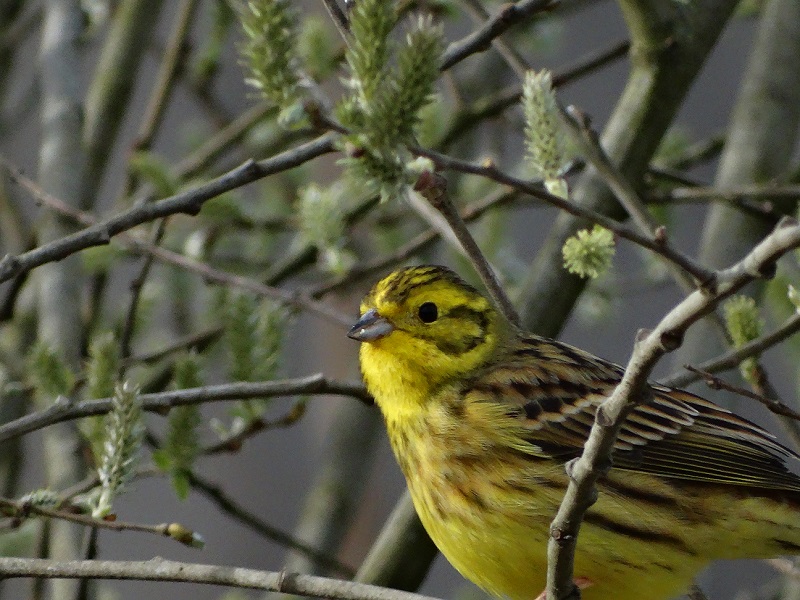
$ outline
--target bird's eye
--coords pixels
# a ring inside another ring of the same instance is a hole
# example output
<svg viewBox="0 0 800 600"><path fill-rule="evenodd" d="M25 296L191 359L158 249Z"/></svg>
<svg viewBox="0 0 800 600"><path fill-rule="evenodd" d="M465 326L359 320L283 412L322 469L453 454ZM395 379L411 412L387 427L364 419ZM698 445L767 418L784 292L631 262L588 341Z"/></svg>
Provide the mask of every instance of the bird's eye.
<svg viewBox="0 0 800 600"><path fill-rule="evenodd" d="M423 323L431 323L435 321L438 317L438 309L435 303L429 302L425 302L419 307L418 311L418 315L420 319Z"/></svg>

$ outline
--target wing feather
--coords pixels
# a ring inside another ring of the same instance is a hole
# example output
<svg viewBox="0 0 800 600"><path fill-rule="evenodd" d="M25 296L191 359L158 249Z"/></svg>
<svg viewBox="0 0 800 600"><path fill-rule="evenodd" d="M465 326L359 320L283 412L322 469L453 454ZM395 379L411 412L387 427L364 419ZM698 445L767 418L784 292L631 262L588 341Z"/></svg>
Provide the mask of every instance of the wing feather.
<svg viewBox="0 0 800 600"><path fill-rule="evenodd" d="M634 409L619 432L613 456L615 468L647 473L674 480L733 485L770 490L800 491L800 477L787 470L786 459L800 460L799 456L779 443L768 431L691 392L653 384L653 400ZM469 384L471 389L488 401L508 403L507 414L523 422L527 440L551 456L566 460L579 455L590 431L597 406L611 393L623 374L622 368L565 344L528 335L503 358L504 368L493 365Z"/></svg>

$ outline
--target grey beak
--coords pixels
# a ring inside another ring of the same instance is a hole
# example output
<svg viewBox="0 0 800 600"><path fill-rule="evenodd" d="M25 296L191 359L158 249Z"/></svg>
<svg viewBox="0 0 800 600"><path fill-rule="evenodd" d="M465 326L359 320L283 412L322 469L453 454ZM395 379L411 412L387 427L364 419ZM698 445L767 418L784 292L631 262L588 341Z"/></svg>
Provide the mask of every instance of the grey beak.
<svg viewBox="0 0 800 600"><path fill-rule="evenodd" d="M388 335L394 330L394 326L374 309L371 309L364 313L349 331L347 335L350 338L360 342L369 342L379 339Z"/></svg>

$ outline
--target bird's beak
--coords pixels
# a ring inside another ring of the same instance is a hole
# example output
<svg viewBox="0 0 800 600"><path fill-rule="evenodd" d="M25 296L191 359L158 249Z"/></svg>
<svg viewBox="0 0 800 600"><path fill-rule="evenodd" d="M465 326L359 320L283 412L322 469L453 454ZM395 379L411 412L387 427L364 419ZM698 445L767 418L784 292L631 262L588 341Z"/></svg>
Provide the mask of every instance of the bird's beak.
<svg viewBox="0 0 800 600"><path fill-rule="evenodd" d="M382 338L390 334L395 329L391 322L384 318L374 309L370 309L360 317L347 334L349 338L362 342L371 342Z"/></svg>

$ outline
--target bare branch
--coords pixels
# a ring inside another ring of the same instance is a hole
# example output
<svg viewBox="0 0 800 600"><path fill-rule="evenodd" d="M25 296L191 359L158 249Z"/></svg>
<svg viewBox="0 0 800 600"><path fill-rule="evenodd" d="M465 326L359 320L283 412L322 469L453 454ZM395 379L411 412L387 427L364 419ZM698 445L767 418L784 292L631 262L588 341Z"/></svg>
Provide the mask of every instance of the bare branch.
<svg viewBox="0 0 800 600"><path fill-rule="evenodd" d="M648 211L645 205L632 185L613 164L602 147L596 133L590 128L586 119L581 115L576 118L576 109L568 109L562 112L563 120L573 133L573 137L581 143L581 150L586 157L612 191L642 234L652 238L664 247L668 245L665 235L657 235L658 230L664 231ZM687 293L696 287L690 276L701 286L714 286L713 272L692 261L685 261L678 270L672 269L676 281Z"/></svg>
<svg viewBox="0 0 800 600"><path fill-rule="evenodd" d="M437 148L447 148L469 130L474 125L484 120L497 116L505 110L518 104L522 94L521 85L510 86L459 109L452 119L452 123L437 144ZM614 62L625 56L629 49L630 43L626 40L614 44L607 48L591 51L563 69L556 71L553 76L553 86L558 87L566 85L605 66Z"/></svg>
<svg viewBox="0 0 800 600"><path fill-rule="evenodd" d="M349 24L347 16L339 5L337 0L322 0L325 7L345 43L349 43Z"/></svg>
<svg viewBox="0 0 800 600"><path fill-rule="evenodd" d="M524 0L514 3L507 3L501 6L497 13L482 26L460 40L450 44L443 54L440 70L445 71L466 58L478 52L484 51L489 48L493 40L504 33L508 28L517 23L540 11L544 11L557 4L559 0Z"/></svg>
<svg viewBox="0 0 800 600"><path fill-rule="evenodd" d="M668 191L658 191L651 193L649 198L661 202L680 202L704 200L711 199L716 201L733 202L751 198L761 198L765 199L778 198L797 201L800 197L800 185L777 185L773 183L761 184L742 185L730 187L707 186L674 188Z"/></svg>
<svg viewBox="0 0 800 600"><path fill-rule="evenodd" d="M187 39L199 0L182 0L177 11L173 30L169 36L168 41L159 70L154 88L138 130L135 145L136 149L149 148L160 124L182 63L186 58L186 49Z"/></svg>
<svg viewBox="0 0 800 600"><path fill-rule="evenodd" d="M433 207L441 213L483 282L495 303L509 321L515 325L519 325L519 317L514 307L497 278L487 260L467 228L458 211L449 198L444 178L434 173L424 172L420 176L415 186L415 190L420 192Z"/></svg>
<svg viewBox="0 0 800 600"><path fill-rule="evenodd" d="M789 318L776 330L749 342L718 357L702 363L695 367L699 370L711 373L724 371L735 368L745 359L757 355L770 348L782 342L789 337L800 331L800 314L794 314ZM675 387L684 387L701 379L700 375L689 373L680 373L668 377L662 380L663 384Z"/></svg>
<svg viewBox="0 0 800 600"><path fill-rule="evenodd" d="M433 228L412 238L400 246L391 254L363 262L335 280L318 284L309 290L309 295L314 298L318 298L333 291L340 290L353 283L367 276L372 275L390 266L398 264L420 252L440 238L440 233ZM489 210L510 203L520 195L515 191L500 189L490 194L486 197L465 207L462 214L462 219L466 222L473 221Z"/></svg>
<svg viewBox="0 0 800 600"><path fill-rule="evenodd" d="M369 585L314 576L281 572L272 572L226 566L176 562L157 558L146 561L132 561L86 560L57 562L43 559L17 558L0 558L0 577L82 578L187 582L263 590L336 600L437 600L432 597Z"/></svg>
<svg viewBox="0 0 800 600"><path fill-rule="evenodd" d="M6 255L0 262L0 283L43 264L61 260L83 249L108 243L112 237L139 225L169 215L182 213L196 215L205 202L223 193L275 173L290 169L316 157L334 151L333 138L329 135L323 135L317 139L268 159L256 162L251 160L205 184L151 204L143 204L60 239L20 255ZM6 160L1 162L18 181L19 176Z"/></svg>
<svg viewBox="0 0 800 600"><path fill-rule="evenodd" d="M350 577L354 574L354 570L337 559L270 525L238 504L220 487L200 477L195 472L189 472L189 482L192 488L204 495L212 501L223 511L234 519L274 542L300 553L311 558L321 565Z"/></svg>
<svg viewBox="0 0 800 600"><path fill-rule="evenodd" d="M172 538L186 545L193 532L176 523L165 523L153 525L113 520L100 519L66 510L57 510L34 506L4 498L0 498L0 508L15 519L23 519L32 514L44 517L78 524L90 527L118 531L134 531L148 533Z"/></svg>
<svg viewBox="0 0 800 600"><path fill-rule="evenodd" d="M704 379L706 384L712 389L729 391L734 393L757 401L764 405L772 412L776 414L800 421L800 413L787 406L781 402L751 391L745 388L728 383L711 373L695 367L691 365L685 365L686 369L696 374Z"/></svg>
<svg viewBox="0 0 800 600"><path fill-rule="evenodd" d="M140 395L143 410L164 413L177 406L214 402L302 394L351 396L371 405L372 400L362 385L326 379L321 373L301 378L260 382L241 382L208 386L158 393ZM73 420L89 416L100 415L110 412L112 403L110 398L71 403L67 401L57 401L48 408L0 425L0 442L26 434L60 422Z"/></svg>
<svg viewBox="0 0 800 600"><path fill-rule="evenodd" d="M416 147L411 150L419 155L429 157L439 169L448 169L478 175L498 182L557 207L571 214L601 225L623 238L633 242L662 256L668 261L678 266L689 274L701 276L709 272L690 257L673 248L659 237L656 230L649 236L641 235L615 220L600 213L548 193L541 183L522 180L502 172L492 163L477 165L420 147Z"/></svg>

